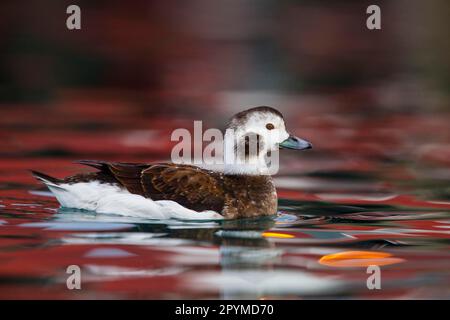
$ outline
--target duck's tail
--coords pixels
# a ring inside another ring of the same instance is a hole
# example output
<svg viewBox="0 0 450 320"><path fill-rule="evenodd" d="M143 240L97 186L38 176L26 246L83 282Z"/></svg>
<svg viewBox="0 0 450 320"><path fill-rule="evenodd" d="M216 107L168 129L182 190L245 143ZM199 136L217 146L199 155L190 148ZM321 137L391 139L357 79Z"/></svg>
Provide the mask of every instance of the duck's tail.
<svg viewBox="0 0 450 320"><path fill-rule="evenodd" d="M54 188L63 189L63 188L59 185L63 183L63 180L49 176L49 175L37 171L31 170L30 170L33 176L38 180L45 184L46 186Z"/></svg>

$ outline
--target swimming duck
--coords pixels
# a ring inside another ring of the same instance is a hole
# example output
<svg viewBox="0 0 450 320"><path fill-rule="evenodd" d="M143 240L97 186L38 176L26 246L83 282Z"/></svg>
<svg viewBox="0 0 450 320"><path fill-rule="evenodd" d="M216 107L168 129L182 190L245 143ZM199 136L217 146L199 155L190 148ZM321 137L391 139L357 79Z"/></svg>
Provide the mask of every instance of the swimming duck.
<svg viewBox="0 0 450 320"><path fill-rule="evenodd" d="M302 150L312 148L311 143L287 133L283 116L279 111L271 107L261 106L242 111L232 117L227 127L234 134L225 136L224 145L232 138L235 146L224 151L224 158L234 157L249 161L226 162L219 168L188 164L168 163L127 163L90 160L82 160L77 163L95 168L95 172L77 174L61 180L33 170L33 175L47 186L63 207L88 210L103 213L132 214L152 218L165 218L169 217L201 219L216 218L234 219L239 218L273 215L277 213L277 194L266 159L271 152L277 152L279 148ZM256 141L256 149L250 153L249 141Z"/></svg>

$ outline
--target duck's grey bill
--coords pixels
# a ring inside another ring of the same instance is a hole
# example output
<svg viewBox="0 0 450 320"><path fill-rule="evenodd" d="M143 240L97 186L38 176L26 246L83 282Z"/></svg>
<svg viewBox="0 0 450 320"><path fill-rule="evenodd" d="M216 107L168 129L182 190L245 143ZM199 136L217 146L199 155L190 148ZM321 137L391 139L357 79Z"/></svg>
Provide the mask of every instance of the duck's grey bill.
<svg viewBox="0 0 450 320"><path fill-rule="evenodd" d="M291 136L280 144L281 149L282 148L300 150L310 149L312 148L312 144L311 143L307 141L291 135Z"/></svg>

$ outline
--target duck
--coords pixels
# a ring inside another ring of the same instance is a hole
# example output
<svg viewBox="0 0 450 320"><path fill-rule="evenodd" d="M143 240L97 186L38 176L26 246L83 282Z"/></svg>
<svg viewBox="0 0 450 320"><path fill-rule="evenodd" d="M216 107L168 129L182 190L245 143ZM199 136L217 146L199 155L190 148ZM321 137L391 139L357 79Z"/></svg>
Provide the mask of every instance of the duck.
<svg viewBox="0 0 450 320"><path fill-rule="evenodd" d="M224 149L223 159L232 158L236 161L226 161L220 166L170 162L162 163L143 163L111 162L99 160L80 160L75 162L95 169L95 171L77 174L61 179L53 177L41 172L30 170L35 178L44 183L57 199L62 208L70 208L111 214L134 215L157 219L171 218L190 219L236 219L275 215L277 211L277 194L269 164L267 160L271 154L277 153L279 149L305 150L313 148L310 142L290 134L286 128L284 117L277 109L267 106L259 106L242 111L234 115L229 121L226 129L231 135L225 134L224 145L231 141L233 147ZM250 149L250 141L256 141L256 148Z"/></svg>

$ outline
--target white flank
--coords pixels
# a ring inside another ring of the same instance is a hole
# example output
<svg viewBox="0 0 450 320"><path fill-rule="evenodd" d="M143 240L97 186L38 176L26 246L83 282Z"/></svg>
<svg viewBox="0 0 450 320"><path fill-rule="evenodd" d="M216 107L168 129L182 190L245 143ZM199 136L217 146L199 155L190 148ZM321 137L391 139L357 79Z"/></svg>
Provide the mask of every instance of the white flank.
<svg viewBox="0 0 450 320"><path fill-rule="evenodd" d="M100 183L98 181L69 184L54 185L45 181L44 182L56 197L62 207L80 209L104 213L135 217L143 217L151 219L168 219L172 218L190 220L200 220L223 219L223 216L214 211L207 211L197 212L182 206L174 201L164 200L153 201L153 200L131 193L117 185Z"/></svg>

